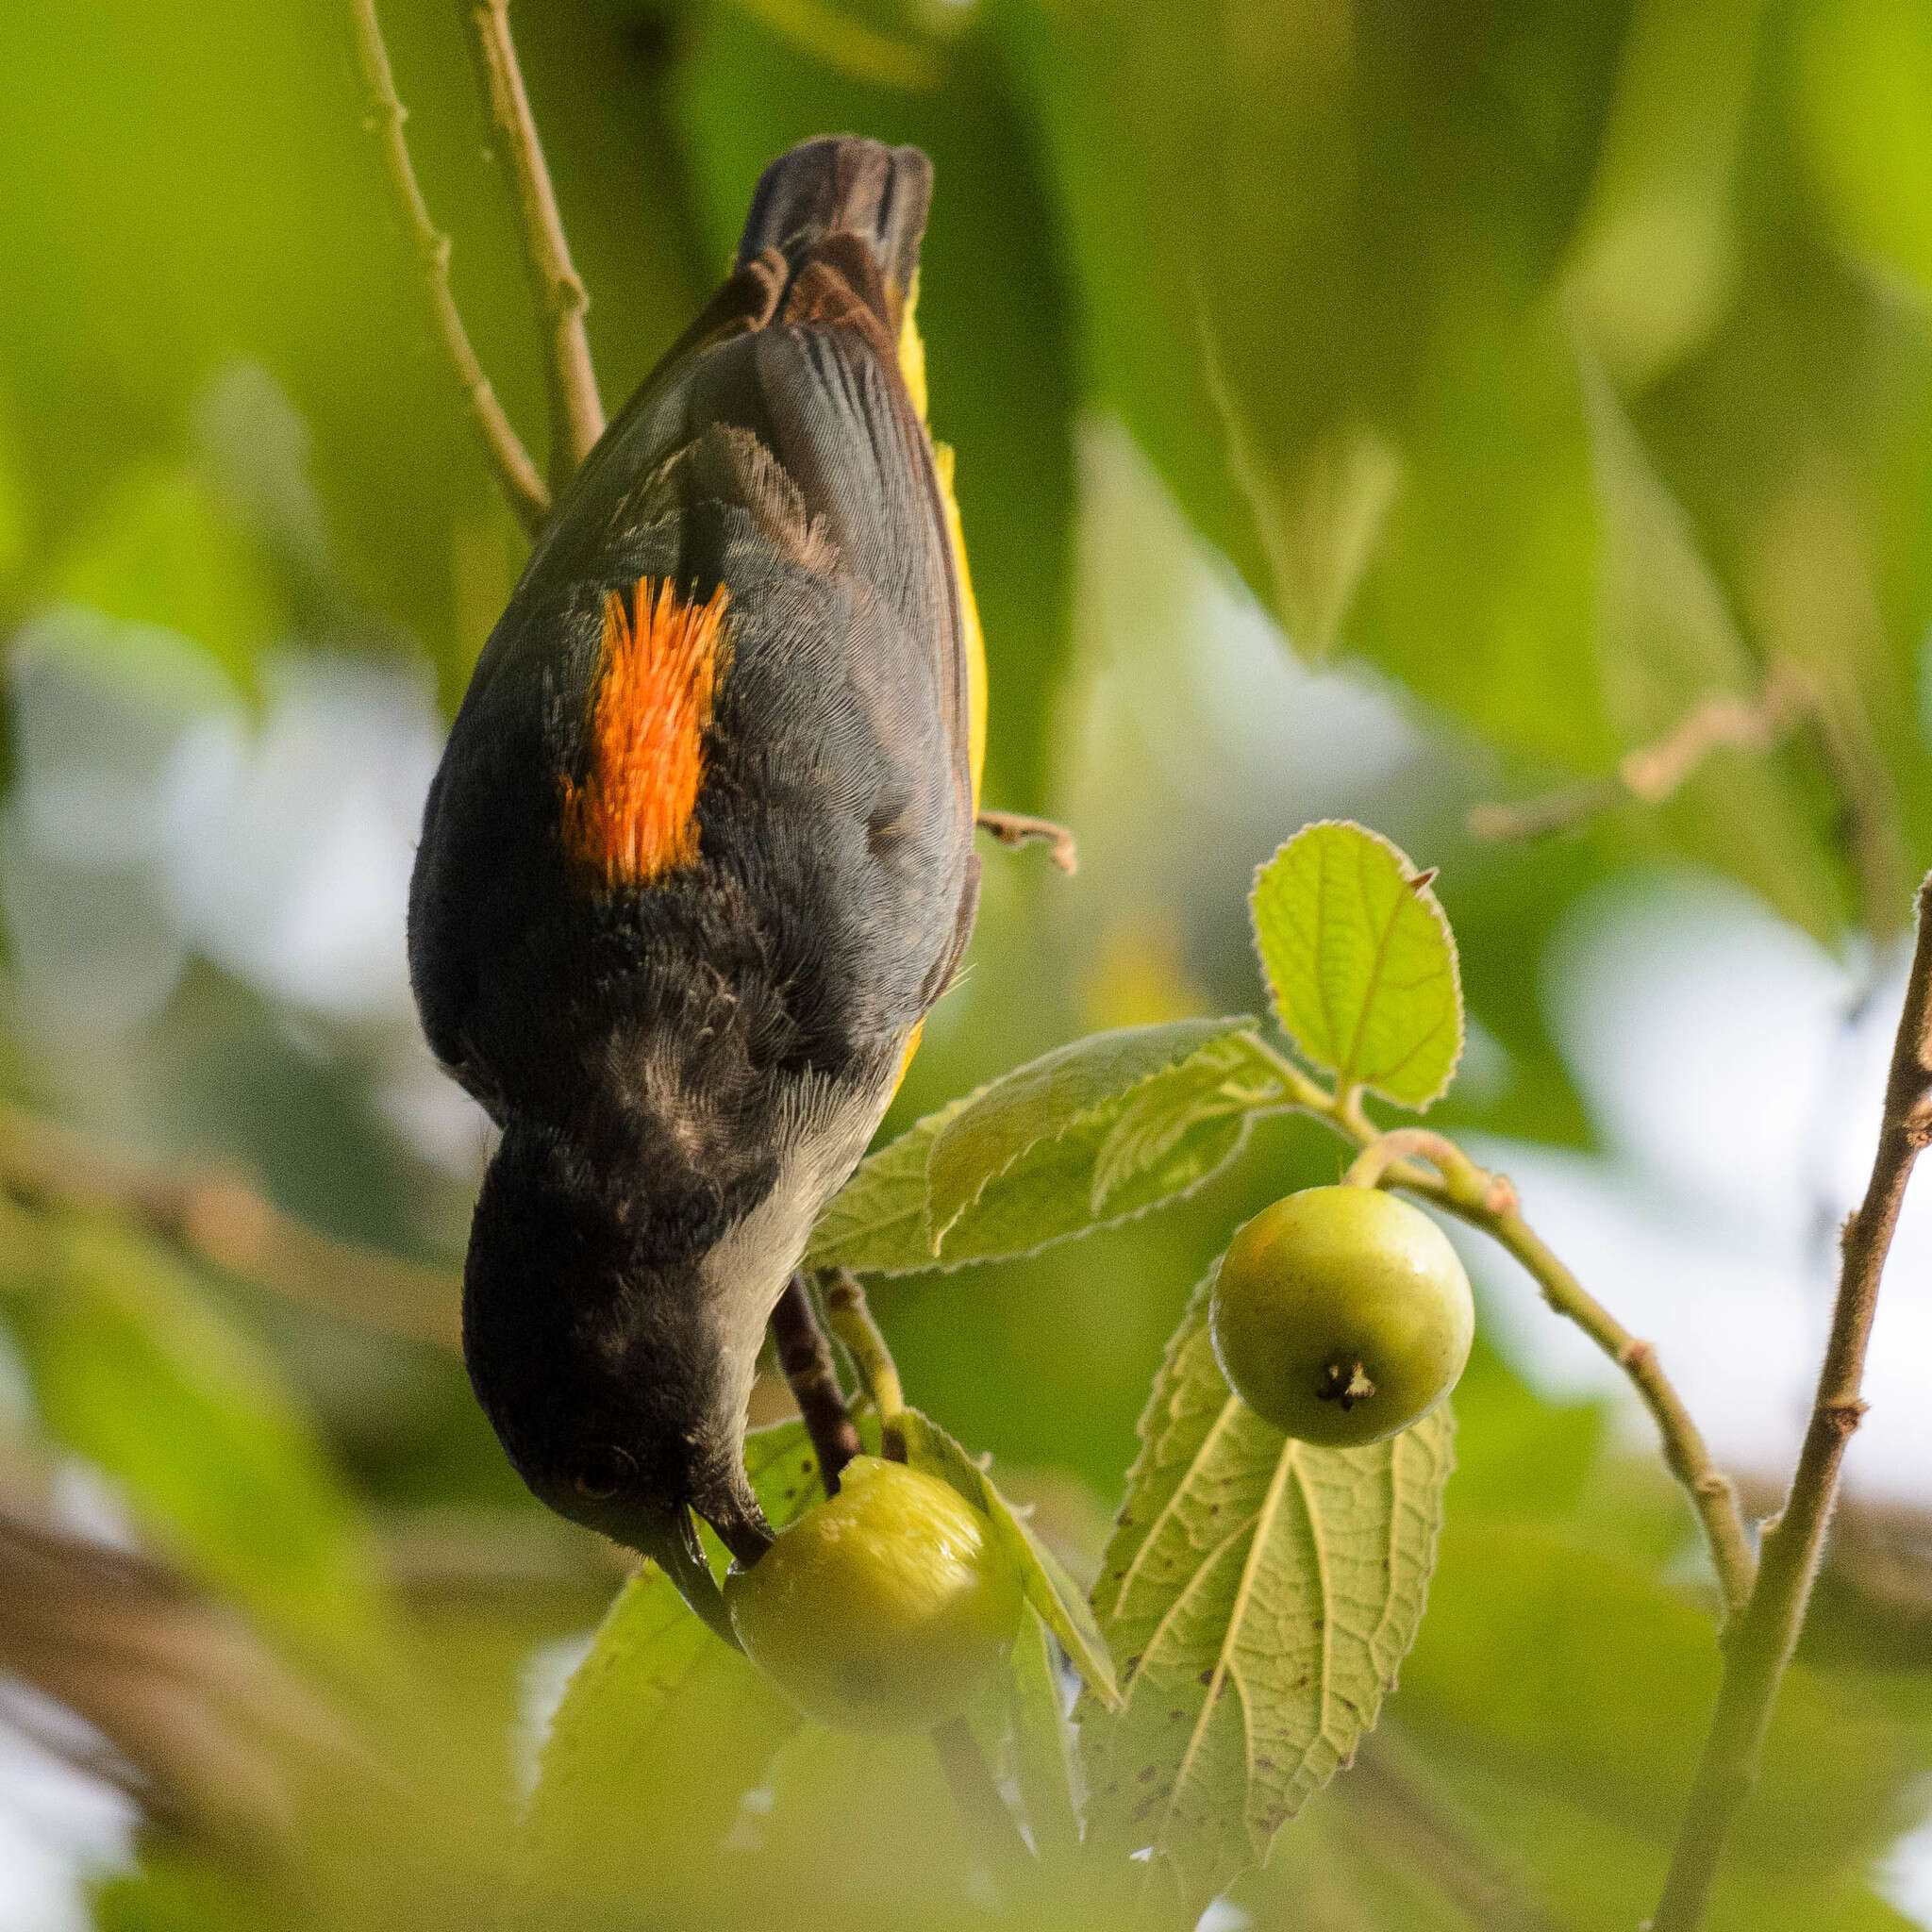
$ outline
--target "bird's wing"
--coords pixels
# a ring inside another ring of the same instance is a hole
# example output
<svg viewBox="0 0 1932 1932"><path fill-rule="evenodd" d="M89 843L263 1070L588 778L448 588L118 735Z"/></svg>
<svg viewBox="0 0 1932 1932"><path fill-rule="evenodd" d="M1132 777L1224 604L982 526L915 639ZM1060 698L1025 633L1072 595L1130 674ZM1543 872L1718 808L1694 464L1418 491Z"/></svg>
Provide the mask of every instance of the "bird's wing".
<svg viewBox="0 0 1932 1932"><path fill-rule="evenodd" d="M723 591L729 662L719 686L711 767L698 810L769 908L773 924L817 953L776 963L794 978L812 972L825 1023L904 1032L941 991L972 919L972 824L983 736L983 670L950 499L924 426L914 306L917 253L929 176L917 153L839 140L796 149L767 171L734 274L619 418L564 495L477 670L429 808L412 911L412 958L431 1041L482 1091L492 1055L469 1021L484 978L538 924L529 899L557 832L559 792L583 780L588 730L620 607L633 634L661 589L694 609Z"/></svg>

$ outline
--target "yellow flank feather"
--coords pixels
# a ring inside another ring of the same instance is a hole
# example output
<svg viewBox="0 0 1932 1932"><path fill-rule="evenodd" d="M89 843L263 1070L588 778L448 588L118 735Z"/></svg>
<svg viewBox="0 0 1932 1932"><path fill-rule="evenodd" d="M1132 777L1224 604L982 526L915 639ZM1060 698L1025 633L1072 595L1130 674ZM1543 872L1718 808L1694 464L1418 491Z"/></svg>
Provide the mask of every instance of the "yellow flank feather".
<svg viewBox="0 0 1932 1932"><path fill-rule="evenodd" d="M909 1031L903 1049L893 1085L893 1091L895 1095L917 1051L923 1035L924 1022L922 1017Z"/></svg>
<svg viewBox="0 0 1932 1932"><path fill-rule="evenodd" d="M987 735L988 678L983 633L973 590L960 515L954 491L954 452L950 445L934 443L935 461L960 592L968 678L969 729L969 757L974 809L978 809Z"/></svg>
<svg viewBox="0 0 1932 1932"><path fill-rule="evenodd" d="M898 346L898 354L903 378L921 421L926 421L928 405L924 344L916 325L915 314L919 292L919 270L915 268L904 300Z"/></svg>
<svg viewBox="0 0 1932 1932"><path fill-rule="evenodd" d="M950 445L933 442L935 464L960 591L969 690L969 758L974 809L978 808L987 734L987 668L983 634L973 591L961 520L954 490L955 456ZM902 375L922 422L927 419L928 398L924 343L916 324L920 272L915 269L903 304L898 351Z"/></svg>
<svg viewBox="0 0 1932 1932"><path fill-rule="evenodd" d="M968 684L969 763L973 808L977 812L986 745L988 676L983 633L973 591L961 520L954 491L955 455L950 445L933 443L935 465L960 594ZM903 380L923 423L927 419L928 399L924 344L915 321L920 279L916 269L905 297L898 347ZM920 1044L924 1021L909 1032L901 1058L895 1091Z"/></svg>

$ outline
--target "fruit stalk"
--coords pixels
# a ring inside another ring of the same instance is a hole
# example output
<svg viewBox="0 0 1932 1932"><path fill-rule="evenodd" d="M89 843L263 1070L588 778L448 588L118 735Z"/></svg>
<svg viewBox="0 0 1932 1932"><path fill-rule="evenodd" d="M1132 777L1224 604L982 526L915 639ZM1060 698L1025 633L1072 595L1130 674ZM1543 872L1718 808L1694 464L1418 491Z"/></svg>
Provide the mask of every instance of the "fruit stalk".
<svg viewBox="0 0 1932 1932"><path fill-rule="evenodd" d="M1658 1429L1666 1464L1683 1486L1707 1540L1726 1622L1737 1615L1752 1592L1756 1567L1733 1486L1717 1467L1697 1425L1658 1362L1654 1344L1632 1334L1598 1302L1524 1221L1513 1189L1504 1176L1487 1174L1447 1138L1419 1127L1379 1134L1355 1092L1333 1094L1263 1041L1250 1036L1245 1042L1281 1086L1287 1105L1309 1113L1366 1151L1348 1177L1373 1174L1376 1185L1409 1191L1483 1230L1512 1255L1536 1280L1549 1307L1578 1325L1628 1376ZM1439 1166L1441 1178L1402 1156L1413 1153Z"/></svg>
<svg viewBox="0 0 1932 1932"><path fill-rule="evenodd" d="M828 1324L851 1357L863 1387L881 1421L883 1452L890 1460L905 1460L904 1441L895 1422L906 1407L898 1372L883 1335L872 1314L862 1285L849 1270L833 1270L823 1281L822 1291Z"/></svg>

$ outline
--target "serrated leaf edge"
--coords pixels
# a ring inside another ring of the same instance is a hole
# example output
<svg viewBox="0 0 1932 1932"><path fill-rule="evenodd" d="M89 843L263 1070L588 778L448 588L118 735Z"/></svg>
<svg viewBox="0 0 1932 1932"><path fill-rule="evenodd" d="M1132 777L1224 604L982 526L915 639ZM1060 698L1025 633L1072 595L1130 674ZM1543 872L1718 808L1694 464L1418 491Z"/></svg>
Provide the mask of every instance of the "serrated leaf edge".
<svg viewBox="0 0 1932 1932"><path fill-rule="evenodd" d="M1257 896L1263 875L1301 839L1312 832L1332 829L1358 832L1392 856L1405 881L1415 889L1416 900L1431 912L1445 941L1455 994L1457 1044L1439 1086L1420 1100L1399 1099L1372 1082L1361 1082L1367 1091L1405 1109L1420 1113L1434 1106L1449 1090L1466 1049L1468 1037L1467 1009L1461 987L1459 952L1451 922L1433 890L1434 870L1416 867L1410 857L1384 834L1351 819L1329 818L1307 822L1257 865L1248 898L1251 941L1272 1011L1286 1037L1308 1064L1334 1076L1341 1088L1353 1084L1353 1076L1310 1052L1293 1031L1280 992L1267 968L1256 908ZM1357 1024L1356 1046L1369 1008L1365 1001L1362 1022ZM1432 1032L1411 1051L1410 1057L1436 1035Z"/></svg>
<svg viewBox="0 0 1932 1932"><path fill-rule="evenodd" d="M1324 1539L1293 1440L1283 1437L1283 1451L1259 1508L1208 1550L1139 1649L1134 1675L1125 1680L1122 1709L1132 1698L1139 1667L1155 1650L1174 1616L1193 1598L1233 1543L1245 1535L1250 1539L1236 1596L1216 1658L1214 1675L1166 1797L1153 1845L1157 1861L1170 1863L1159 1843L1229 1673L1235 1638L1253 1572L1284 1493L1284 1474L1291 1470L1301 1491L1317 1555L1323 1607L1322 1720L1296 1770L1298 1777L1324 1739L1346 1765L1339 1744L1329 1735L1334 1621ZM1193 1291L1163 1351L1161 1364L1135 1428L1141 1445L1127 1474L1125 1491L1130 1497L1173 1418L1174 1395L1161 1396L1184 1346L1194 1339L1197 1312L1212 1293L1224 1257L1217 1257ZM1108 1613L1091 1607L1104 1636L1159 1532L1229 1423L1243 1408L1240 1397L1230 1391L1162 1506L1150 1519L1125 1569L1114 1579ZM1432 1424L1442 1432L1441 1442L1430 1446L1430 1461L1441 1459L1444 1485L1456 1467L1454 1412L1447 1396L1391 1441L1389 1480L1400 1491L1399 1457L1421 1447L1415 1432ZM1414 1627L1420 1627L1435 1566L1442 1522L1438 1514L1416 1560L1420 1577L1412 1607ZM1257 1864L1264 1861L1278 1825L1244 1807L1243 1824ZM1373 1728L1384 1699L1395 1690L1402 1659L1398 1657L1376 1681L1370 1708L1359 1709L1361 1736ZM1391 1591L1365 1641L1375 1670L1398 1606L1408 1602ZM1235 1674L1235 1693L1241 1698L1248 1789L1252 1790L1255 1747L1246 1690ZM1402 1510L1391 1507L1391 1557L1402 1522ZM1319 1784L1302 1796L1302 1806L1321 1788Z"/></svg>
<svg viewBox="0 0 1932 1932"><path fill-rule="evenodd" d="M1117 1151L1124 1141L1124 1131L1132 1124L1136 1107L1144 1099L1151 1081L1133 1091L1118 1120L1096 1150L1089 1192L1089 1212L1096 1224L1104 1220L1108 1202L1132 1179L1173 1150L1192 1128L1237 1114L1261 1111L1225 1091L1239 1076L1240 1067L1230 1067L1215 1089L1203 1091L1201 1111L1184 1117L1179 1126L1154 1139L1154 1152L1128 1166ZM1231 1041L1243 1037L1238 1032L1222 1038ZM1180 1071L1179 1067L1168 1069L1165 1077ZM1205 1104L1219 1099L1218 1107Z"/></svg>
<svg viewBox="0 0 1932 1932"><path fill-rule="evenodd" d="M984 1174L975 1187L948 1218L943 1227L934 1228L932 1223L931 1161L947 1134L955 1129L969 1109L965 1107L934 1136L927 1157L926 1215L928 1242L936 1262L943 1263L942 1249L945 1237L984 1196L990 1185L1010 1173L1023 1158L1041 1145L1058 1142L1106 1108L1130 1097L1153 1081L1173 1074L1212 1044L1241 1033L1258 1030L1258 1022L1253 1014L1220 1016L1224 1031L1206 1037L1184 1057L1143 1075L1106 1101L1069 1118L1057 1133L1043 1134L1015 1149L1000 1166ZM1079 1234L1092 1231L1092 1226L1051 1239L1024 1253L1037 1253L1059 1240L1077 1238ZM1164 1200L1182 1198L1202 1183L1198 1181ZM995 1080L972 1097L974 1102L1000 1084ZM1132 1221L1142 1209L1119 1217L1122 1222ZM1104 1036L1096 1034L1083 1037L1089 1040ZM1026 1071L1025 1065L1012 1072ZM1163 1203L1149 1203L1150 1208Z"/></svg>

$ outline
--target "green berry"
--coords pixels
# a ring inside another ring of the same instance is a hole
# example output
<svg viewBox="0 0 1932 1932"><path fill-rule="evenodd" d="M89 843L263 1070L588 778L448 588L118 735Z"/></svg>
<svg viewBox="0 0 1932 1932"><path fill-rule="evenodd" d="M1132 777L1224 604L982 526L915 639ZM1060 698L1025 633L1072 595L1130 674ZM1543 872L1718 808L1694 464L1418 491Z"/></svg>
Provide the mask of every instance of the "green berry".
<svg viewBox="0 0 1932 1932"><path fill-rule="evenodd" d="M1240 1229L1224 1257L1210 1299L1210 1331L1216 1356L1230 1385L1251 1408L1290 1436L1325 1446L1354 1446L1374 1441L1415 1424L1452 1389L1466 1364L1474 1335L1474 1306L1467 1275L1454 1249L1433 1221L1403 1201L1376 1190L1342 1185L1306 1191L1277 1201Z"/></svg>
<svg viewBox="0 0 1932 1932"><path fill-rule="evenodd" d="M985 1517L944 1482L901 1464L859 1456L841 1472L839 1493L806 1512L749 1571L732 1570L724 1587L732 1625L746 1654L808 1714L840 1729L877 1733L924 1729L962 1713L1007 1655L1017 1630L1023 1592L1020 1572Z"/></svg>

